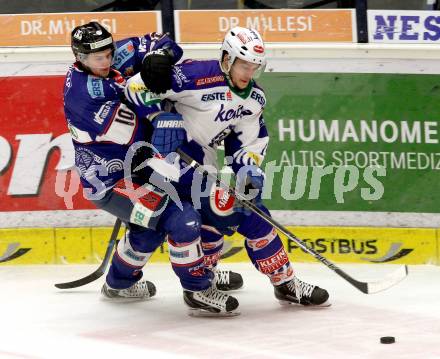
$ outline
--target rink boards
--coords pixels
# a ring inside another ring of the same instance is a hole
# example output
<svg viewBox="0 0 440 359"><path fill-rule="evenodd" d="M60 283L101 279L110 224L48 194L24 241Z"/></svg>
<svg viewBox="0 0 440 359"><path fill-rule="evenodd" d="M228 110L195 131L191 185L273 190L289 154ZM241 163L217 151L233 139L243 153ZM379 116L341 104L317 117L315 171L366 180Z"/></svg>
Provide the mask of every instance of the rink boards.
<svg viewBox="0 0 440 359"><path fill-rule="evenodd" d="M440 264L439 243L439 230L427 228L379 228L357 227L286 227L319 253L332 261L343 263L436 264ZM0 229L0 265L47 264L90 264L100 262L105 251L111 232L111 227L86 227L82 228L40 228ZM245 262L249 260L244 245L244 239L239 234L226 238L222 256L222 262ZM301 249L292 241L282 238L285 247L290 259L297 262L311 262L316 261L312 256ZM167 244L157 249L151 260L153 262L169 262ZM124 234L122 229L119 234L119 239Z"/></svg>
<svg viewBox="0 0 440 359"><path fill-rule="evenodd" d="M440 172L440 154L437 149L440 141L439 115L440 53L438 47L398 47L388 48L371 44L361 47L357 44L317 45L300 44L288 47L269 45L270 61L267 72L260 80L267 89L268 102L266 115L271 141L267 159L284 168L324 166L350 167L360 180L354 189L338 197L335 192L337 172L327 175L316 190L311 190L313 175L308 171L304 181L292 171L290 176L275 175L273 198L265 201L272 212L284 212L284 220L274 217L283 224L297 224L303 227L292 227L293 232L312 246L316 251L335 262L373 263L440 264L438 237L440 193L437 189ZM0 228L0 265L72 263L96 263L101 260L110 234L113 217L103 224L97 214L78 215L93 208L73 186L55 186L73 165L73 152L62 109L62 89L65 71L72 60L70 49L52 48L45 51L28 49L1 50L0 70L4 86L0 90L6 99L0 118L3 127L0 136ZM385 190L381 198L365 197L365 167L382 155L388 172L379 178ZM223 256L225 262L248 261L243 239L237 236L226 240ZM217 56L218 44L185 47L186 57L204 58ZM315 261L310 255L297 248L295 244L283 239L290 258L298 262ZM362 126L366 121L377 126L377 138L363 137ZM169 262L165 245L151 259L155 262ZM283 186L285 178L308 184L302 191L296 191L296 186ZM293 189L285 193L278 191L284 188ZM22 111L25 105L33 111ZM29 58L37 63L30 65Z"/></svg>

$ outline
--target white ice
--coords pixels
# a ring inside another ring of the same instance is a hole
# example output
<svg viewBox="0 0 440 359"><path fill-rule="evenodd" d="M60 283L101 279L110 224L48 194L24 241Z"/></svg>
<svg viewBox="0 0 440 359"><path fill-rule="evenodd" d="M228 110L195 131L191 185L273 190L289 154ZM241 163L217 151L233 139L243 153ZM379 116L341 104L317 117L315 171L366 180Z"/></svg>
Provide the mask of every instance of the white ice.
<svg viewBox="0 0 440 359"><path fill-rule="evenodd" d="M73 280L90 273L97 266L0 266L0 358L178 358L323 358L404 358L413 359L440 358L440 266L410 266L410 275L406 280L387 291L372 295L363 294L321 264L296 264L298 277L330 290L332 307L311 309L297 306L281 307L275 299L269 281L248 263L222 266L241 272L246 286L235 294L240 302L241 315L233 318L195 318L187 316L179 283L168 264L151 264L146 267L145 276L156 284L158 295L149 301L134 303L116 303L101 300L99 291L104 278L78 289L66 291L55 289L54 283ZM361 280L373 280L396 268L390 265L340 265L342 269ZM383 336L395 336L396 344L380 344L379 339Z"/></svg>

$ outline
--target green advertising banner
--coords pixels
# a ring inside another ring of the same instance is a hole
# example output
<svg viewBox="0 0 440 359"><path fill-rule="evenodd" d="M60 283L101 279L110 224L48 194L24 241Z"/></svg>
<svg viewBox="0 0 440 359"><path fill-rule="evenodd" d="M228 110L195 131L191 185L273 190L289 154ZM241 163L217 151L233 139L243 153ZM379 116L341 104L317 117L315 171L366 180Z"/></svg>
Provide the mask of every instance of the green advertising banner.
<svg viewBox="0 0 440 359"><path fill-rule="evenodd" d="M267 175L267 184L263 198L270 209L285 210L378 211L432 213L440 213L440 148L439 144L440 94L440 75L374 74L278 73L266 73L258 82L266 91L267 100L265 119L271 139L264 165Z"/></svg>

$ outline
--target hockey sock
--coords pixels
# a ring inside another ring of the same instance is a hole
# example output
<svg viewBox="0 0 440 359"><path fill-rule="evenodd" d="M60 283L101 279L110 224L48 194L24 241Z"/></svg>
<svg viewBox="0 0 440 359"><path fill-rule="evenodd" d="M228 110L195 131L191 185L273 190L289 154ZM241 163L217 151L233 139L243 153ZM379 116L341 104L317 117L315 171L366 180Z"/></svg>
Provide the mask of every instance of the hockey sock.
<svg viewBox="0 0 440 359"><path fill-rule="evenodd" d="M273 285L279 285L288 281L293 278L294 272L280 238L273 227L258 216L252 212L248 220L238 227L238 232L246 237L246 241L245 246L249 257L256 268L262 273L269 277Z"/></svg>
<svg viewBox="0 0 440 359"><path fill-rule="evenodd" d="M179 278L182 286L185 290L194 291L199 291L204 290L210 287L213 276L212 272L206 268L205 269L203 252L201 248L201 242L200 237L193 241L188 243L176 243L169 236L168 241L171 265L174 271Z"/></svg>
<svg viewBox="0 0 440 359"><path fill-rule="evenodd" d="M128 231L122 240L120 240L117 247L108 273L106 279L107 283L111 288L118 289L124 289L131 286L143 277L142 269L143 267L151 256L153 252L147 252L147 253L138 251L131 246L129 239L130 235Z"/></svg>
<svg viewBox="0 0 440 359"><path fill-rule="evenodd" d="M202 225L201 232L201 242L204 255L204 263L206 267L211 270L216 268L216 267L221 255L224 241L223 235L214 228L209 226Z"/></svg>

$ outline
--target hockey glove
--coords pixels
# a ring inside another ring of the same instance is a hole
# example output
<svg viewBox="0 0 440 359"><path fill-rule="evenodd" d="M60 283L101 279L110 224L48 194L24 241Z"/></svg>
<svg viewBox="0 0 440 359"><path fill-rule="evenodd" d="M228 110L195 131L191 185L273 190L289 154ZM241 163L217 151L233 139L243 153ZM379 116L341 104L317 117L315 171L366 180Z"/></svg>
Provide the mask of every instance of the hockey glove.
<svg viewBox="0 0 440 359"><path fill-rule="evenodd" d="M262 199L261 197L264 184L265 177L264 173L258 166L254 165L248 165L241 168L238 172L236 176L236 188L238 192L244 194L257 206L262 206ZM250 215L252 212L242 206L234 207L234 211L243 213L246 215Z"/></svg>
<svg viewBox="0 0 440 359"><path fill-rule="evenodd" d="M151 121L154 128L151 140L151 143L162 156L166 156L170 153L175 151L186 139L186 132L183 126L183 120L181 115L167 112L162 112Z"/></svg>
<svg viewBox="0 0 440 359"><path fill-rule="evenodd" d="M171 88L172 80L172 71L174 60L172 55L168 49L160 49L151 52L146 55L142 63L141 74L141 78L148 89L152 92L157 94L164 93Z"/></svg>

